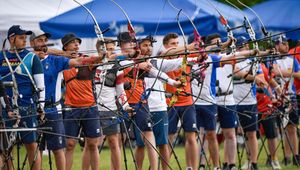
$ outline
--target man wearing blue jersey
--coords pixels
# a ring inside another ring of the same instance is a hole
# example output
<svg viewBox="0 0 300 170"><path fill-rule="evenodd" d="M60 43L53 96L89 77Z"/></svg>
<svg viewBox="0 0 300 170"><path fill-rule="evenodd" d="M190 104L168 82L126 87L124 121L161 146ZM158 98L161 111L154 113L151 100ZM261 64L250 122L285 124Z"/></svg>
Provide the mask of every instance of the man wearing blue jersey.
<svg viewBox="0 0 300 170"><path fill-rule="evenodd" d="M216 170L220 169L219 160L218 146L215 129L216 130L217 102L217 83L218 74L217 69L232 67L236 64L237 60L256 53L255 51L251 50L247 50L235 53L235 54L222 55L216 51L220 50L217 45L208 45L205 50L209 51L214 49L216 52L208 54L208 58L205 62L211 62L208 67L204 70L204 80L198 79L200 80L194 79L192 82L192 91L194 95L194 99L197 113L197 125L201 131L203 128L206 132L206 138L208 142L208 148L213 161L214 167ZM233 142L227 142L227 145L224 145L231 154L230 158L231 164L229 169L234 169L236 168L234 163L235 159L235 135L233 127L235 126L235 112L228 114L226 118L231 118L230 121L225 121L225 123L229 123L231 124L224 127L224 119L221 125L225 134L225 138L229 138L233 140ZM205 44L217 44L217 42L221 42L219 34L211 34L206 37ZM198 71L200 66L194 65L193 69ZM221 74L224 78L227 77L226 74ZM220 107L223 109L226 109L225 105ZM232 128L227 127L232 125ZM224 93L227 91L225 89Z"/></svg>
<svg viewBox="0 0 300 170"><path fill-rule="evenodd" d="M64 136L65 132L64 126L62 121L62 114L61 110L62 108L60 104L61 94L62 71L81 64L83 63L82 58L71 59L59 56L48 55L47 53L48 49L46 45L51 34L43 32L39 30L32 33L30 37L30 44L33 48L36 55L38 55L41 60L44 69L45 89L45 119L51 121L46 121L44 126L48 127L52 127L51 133L56 133L53 135L49 134L45 134L45 139L48 149L53 151L56 163L56 168L59 170L64 170L66 162L64 153L63 149L64 149L66 145Z"/></svg>
<svg viewBox="0 0 300 170"><path fill-rule="evenodd" d="M236 104L236 110L240 113L244 113L237 116L240 122L240 125L243 129L243 133L245 133L246 139L246 143L248 151L249 157L247 162L243 165L242 169L246 169L257 170L258 141L257 140L256 132L258 129L258 124L256 123L258 120L258 114L256 94L256 84L252 82L254 82L266 84L265 80L263 76L261 68L259 66L255 74L252 73L251 66L253 60L249 59L245 59L247 60L237 63L235 67L233 83L235 90L234 89L233 94ZM249 46L245 37L238 37L236 45L239 47L237 51L249 50Z"/></svg>
<svg viewBox="0 0 300 170"><path fill-rule="evenodd" d="M19 112L21 117L26 116L27 117L22 119L19 123L19 127L31 128L37 126L37 120L36 116L37 112L37 102L40 110L43 110L43 104L39 102L44 101L44 79L43 68L41 63L38 57L33 53L25 49L27 35L29 35L33 32L24 30L18 25L13 25L8 31L7 38L10 44L10 49L3 51L0 55L1 66L0 67L0 74L3 78L4 81L12 81L12 77L11 74L14 74L15 76L19 93L18 98ZM24 144L27 152L28 159L31 169L36 170L40 170L41 166L41 160L39 154L37 151L37 145L36 141L37 137L37 132L20 132L21 140ZM6 56L14 71L15 72L11 73L8 64L5 60ZM7 90L7 94L11 97L13 96L12 90L11 88ZM34 85L36 89L32 88ZM22 61L21 63L20 58Z"/></svg>

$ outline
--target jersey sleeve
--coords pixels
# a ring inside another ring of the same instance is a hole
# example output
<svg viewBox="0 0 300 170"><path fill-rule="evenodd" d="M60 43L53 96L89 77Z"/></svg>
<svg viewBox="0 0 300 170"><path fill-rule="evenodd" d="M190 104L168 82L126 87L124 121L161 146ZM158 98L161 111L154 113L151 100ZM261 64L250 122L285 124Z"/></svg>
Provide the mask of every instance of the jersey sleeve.
<svg viewBox="0 0 300 170"><path fill-rule="evenodd" d="M262 68L260 64L258 64L258 68L257 72L258 76L259 74L263 74Z"/></svg>
<svg viewBox="0 0 300 170"><path fill-rule="evenodd" d="M294 64L293 68L294 67L293 71L296 72L300 71L300 64L298 60L296 59L295 58L293 64Z"/></svg>
<svg viewBox="0 0 300 170"><path fill-rule="evenodd" d="M61 57L55 57L55 67L57 67L57 70L61 71L65 70L69 68L69 65L70 59L65 57L59 56Z"/></svg>
<svg viewBox="0 0 300 170"><path fill-rule="evenodd" d="M213 66L213 67L218 68L216 67L221 67L221 62L220 62L222 57L218 55L210 55L211 59L213 63L212 62Z"/></svg>

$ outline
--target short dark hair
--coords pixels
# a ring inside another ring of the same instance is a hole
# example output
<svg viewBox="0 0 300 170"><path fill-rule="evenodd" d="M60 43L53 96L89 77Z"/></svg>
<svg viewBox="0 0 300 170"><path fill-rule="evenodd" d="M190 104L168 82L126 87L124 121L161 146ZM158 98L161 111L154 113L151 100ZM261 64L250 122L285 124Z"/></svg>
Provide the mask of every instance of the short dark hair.
<svg viewBox="0 0 300 170"><path fill-rule="evenodd" d="M220 34L216 33L212 33L214 34L208 34L210 35L206 36L205 40L205 44L211 44L211 41L216 38L221 38Z"/></svg>
<svg viewBox="0 0 300 170"><path fill-rule="evenodd" d="M178 34L176 33L168 33L168 34L164 36L163 41L163 45L165 45L170 41L168 40L173 39L178 38Z"/></svg>
<svg viewBox="0 0 300 170"><path fill-rule="evenodd" d="M102 40L98 40L96 44L96 49L98 50L101 45L103 44L114 43L115 45L116 40L114 40L111 38L104 38L104 43Z"/></svg>

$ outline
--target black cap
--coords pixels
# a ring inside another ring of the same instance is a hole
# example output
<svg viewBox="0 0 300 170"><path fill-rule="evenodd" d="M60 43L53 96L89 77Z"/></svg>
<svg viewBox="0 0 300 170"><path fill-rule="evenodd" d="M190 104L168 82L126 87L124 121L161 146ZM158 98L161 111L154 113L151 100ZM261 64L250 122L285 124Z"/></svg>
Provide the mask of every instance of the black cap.
<svg viewBox="0 0 300 170"><path fill-rule="evenodd" d="M134 39L131 37L129 32L122 32L120 33L119 33L117 37L118 43L119 47L121 43L132 42Z"/></svg>
<svg viewBox="0 0 300 170"><path fill-rule="evenodd" d="M149 35L145 37L138 40L139 45L141 42L142 44L142 42L147 40L151 42L152 43L153 43L157 42L152 35Z"/></svg>
<svg viewBox="0 0 300 170"><path fill-rule="evenodd" d="M81 45L82 40L75 35L76 34L70 33L65 35L64 34L64 38L63 36L61 40L63 46L63 50L64 50L64 46L71 42L72 41L77 39Z"/></svg>
<svg viewBox="0 0 300 170"><path fill-rule="evenodd" d="M20 25L14 25L10 27L8 31L7 38L8 38L15 35L21 35L25 34L28 35L32 34L32 31L27 31L22 29Z"/></svg>
<svg viewBox="0 0 300 170"><path fill-rule="evenodd" d="M216 33L212 33L214 34L209 34L207 37L206 35L205 44L211 44L211 40L212 40L216 38L221 38L220 34Z"/></svg>

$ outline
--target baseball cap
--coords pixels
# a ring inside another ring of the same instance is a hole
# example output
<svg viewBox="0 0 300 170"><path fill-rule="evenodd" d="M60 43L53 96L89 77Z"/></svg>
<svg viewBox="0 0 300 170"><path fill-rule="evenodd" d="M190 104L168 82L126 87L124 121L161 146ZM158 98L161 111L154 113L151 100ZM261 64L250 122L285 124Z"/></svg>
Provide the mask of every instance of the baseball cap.
<svg viewBox="0 0 300 170"><path fill-rule="evenodd" d="M32 34L32 31L27 31L22 29L20 25L14 25L10 27L8 31L7 38L9 38L15 35L21 35L25 34L28 35Z"/></svg>
<svg viewBox="0 0 300 170"><path fill-rule="evenodd" d="M284 42L288 42L289 39L284 35L281 35L274 37L273 42L274 40L275 44L278 44Z"/></svg>
<svg viewBox="0 0 300 170"><path fill-rule="evenodd" d="M241 36L237 38L236 41L236 46L241 46L248 42L247 38L243 36Z"/></svg>
<svg viewBox="0 0 300 170"><path fill-rule="evenodd" d="M37 31L32 31L32 34L30 36L30 41L31 41L43 35L47 37L47 38L51 37L51 34L50 33L46 33L41 30L35 30Z"/></svg>

